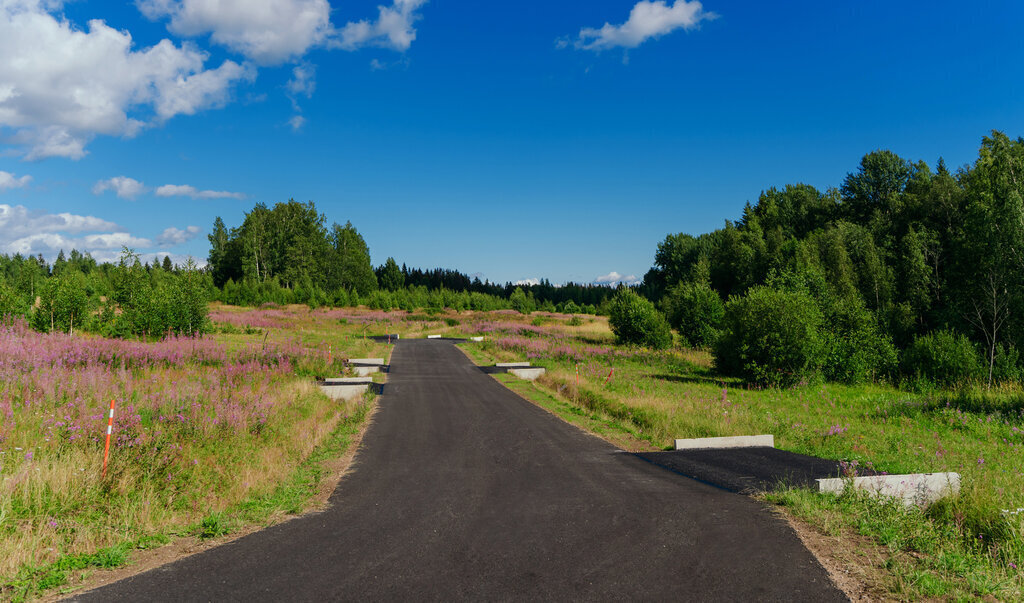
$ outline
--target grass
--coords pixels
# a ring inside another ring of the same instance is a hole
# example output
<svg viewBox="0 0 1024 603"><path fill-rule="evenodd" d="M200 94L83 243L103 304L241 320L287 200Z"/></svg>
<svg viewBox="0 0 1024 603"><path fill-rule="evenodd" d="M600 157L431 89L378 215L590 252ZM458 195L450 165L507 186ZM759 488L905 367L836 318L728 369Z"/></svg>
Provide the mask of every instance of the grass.
<svg viewBox="0 0 1024 603"><path fill-rule="evenodd" d="M570 326L569 317L539 326L530 319L504 316L462 322L467 334L485 333L485 342L461 345L479 364L526 359L549 370L536 386L521 386L529 399L552 398L541 403L569 421L600 422L635 449L670 448L675 438L774 433L778 448L852 463L890 473L956 471L964 478L960 496L920 511L851 496L838 497L796 489L768 498L814 526L849 529L891 553L884 573L891 578L885 586L893 597L911 599L935 597L949 599L989 597L1013 601L1024 596L1024 512L1015 513L1024 506L1024 417L1019 390L910 393L885 385L810 384L790 389L757 389L715 374L706 351L677 349L659 352L616 346L602 318L580 327ZM530 387L543 388L542 396L531 392Z"/></svg>
<svg viewBox="0 0 1024 603"><path fill-rule="evenodd" d="M346 357L389 355L388 346L362 337L363 321L341 322L329 312L312 312L302 307L275 309L280 325L267 324L267 312L218 307L217 313L244 326L201 340L174 340L154 343L113 341L89 336L41 335L16 326L0 334L0 479L0 599L31 599L87 571L123 564L132 550L151 547L174 536L213 538L253 525L265 525L307 508L329 468L328 460L339 457L364 423L370 406L366 401L342 404L328 399L312 384L312 376L340 374ZM108 399L118 400L107 476L101 470ZM258 332L244 333L248 321L259 322Z"/></svg>

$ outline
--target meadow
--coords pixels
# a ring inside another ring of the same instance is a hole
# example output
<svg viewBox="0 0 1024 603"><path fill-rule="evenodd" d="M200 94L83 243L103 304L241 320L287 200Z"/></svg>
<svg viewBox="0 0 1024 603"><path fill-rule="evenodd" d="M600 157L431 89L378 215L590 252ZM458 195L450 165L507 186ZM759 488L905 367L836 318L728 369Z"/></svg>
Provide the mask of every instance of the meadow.
<svg viewBox="0 0 1024 603"><path fill-rule="evenodd" d="M335 311L311 311L304 307L244 309L214 306L210 314L215 334L199 338L170 338L154 341L108 339L90 335L34 332L20 319L0 326L0 598L20 600L78 580L92 568L122 565L132 550L160 546L175 537L210 538L252 525L265 525L306 509L326 475L323 463L342 454L364 423L373 403L371 397L343 404L330 401L314 384L314 377L343 374L345 357L388 356L388 346L364 338L361 333L379 317ZM101 470L110 400L116 404L108 470L105 476Z"/></svg>
<svg viewBox="0 0 1024 603"><path fill-rule="evenodd" d="M303 306L243 308L213 304L211 336L146 342L36 333L17 320L3 326L0 337L0 596L17 600L73 585L94 568L124 564L132 550L159 546L174 538L204 538L274 522L309 508L319 487L329 477L326 462L341 456L366 422L372 398L341 405L328 400L313 386L314 377L344 373L344 357L388 356L388 344L373 341L373 335L485 337L459 346L479 364L526 359L549 370L536 384L498 376L511 388L561 416L629 450L670 449L673 438L773 433L779 448L845 461L851 474L863 467L884 472L958 471L963 477L961 496L920 510L846 494L838 497L789 488L763 498L872 566L872 596L894 599L1018 599L1024 596L1024 491L1024 393L1017 389L910 392L885 384L851 386L806 382L791 388L757 388L714 373L708 352L679 347L658 351L616 344L604 318L544 313L309 309ZM109 399L118 402L108 476L100 475Z"/></svg>
<svg viewBox="0 0 1024 603"><path fill-rule="evenodd" d="M458 328L465 336L484 335L484 342L461 345L479 364L526 359L549 370L534 386L506 379L508 385L572 421L591 423L586 426L622 446L640 450L670 449L675 438L773 433L778 448L846 462L850 476L864 468L886 473L956 471L964 478L960 496L920 510L882 503L849 493L839 498L795 488L764 496L825 534L847 543L870 542L864 557L875 556L880 584L873 585L877 594L898 599L994 597L1010 601L1024 596L1024 487L1024 393L1016 386L987 391L981 386L954 391L911 392L882 384L850 386L827 383L804 383L786 389L753 387L714 373L708 352L680 348L658 351L616 345L604 319L535 314L531 318L507 314L462 319ZM594 430L595 419L604 426Z"/></svg>

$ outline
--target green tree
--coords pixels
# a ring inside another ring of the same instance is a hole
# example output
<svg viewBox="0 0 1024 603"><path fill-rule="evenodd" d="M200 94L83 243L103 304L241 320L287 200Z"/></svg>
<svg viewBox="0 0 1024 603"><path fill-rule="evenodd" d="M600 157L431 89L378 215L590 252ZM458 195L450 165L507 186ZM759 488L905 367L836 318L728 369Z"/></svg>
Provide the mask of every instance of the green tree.
<svg viewBox="0 0 1024 603"><path fill-rule="evenodd" d="M331 258L332 285L330 289L343 288L356 291L360 296L365 296L378 288L377 279L372 267L369 250L363 238L351 223L347 222L344 227L334 223L331 230L330 240L333 251Z"/></svg>
<svg viewBox="0 0 1024 603"><path fill-rule="evenodd" d="M812 378L818 371L820 363L822 314L810 294L799 291L783 291L764 286L752 287L744 296L735 296L726 304L722 332L715 344L713 352L716 368L726 374L736 375L755 383L776 386L787 386Z"/></svg>
<svg viewBox="0 0 1024 603"><path fill-rule="evenodd" d="M688 344L697 347L711 346L717 338L724 314L724 305L718 294L707 283L699 283L681 283L670 289L663 301L669 324L678 331Z"/></svg>
<svg viewBox="0 0 1024 603"><path fill-rule="evenodd" d="M961 315L974 330L981 335L986 347L987 381L992 384L996 350L1005 337L1011 320L1019 311L1022 304L1022 286L1020 276L1024 268L1024 142L1011 140L1004 134L994 131L992 136L984 138L978 161L963 176L967 200L964 228L955 242L957 261L955 269L957 300Z"/></svg>
<svg viewBox="0 0 1024 603"><path fill-rule="evenodd" d="M622 287L612 299L609 314L609 324L618 341L622 343L646 346L655 349L668 348L672 343L672 337L669 325L663 316L650 301L642 297L630 288Z"/></svg>
<svg viewBox="0 0 1024 603"><path fill-rule="evenodd" d="M40 304L33 317L33 326L38 330L46 332L57 331L73 334L75 328L84 329L92 307L92 301L86 293L86 278L81 272L73 270L63 270L60 275L49 279L40 292Z"/></svg>
<svg viewBox="0 0 1024 603"><path fill-rule="evenodd" d="M397 291L403 288L405 279L404 274L397 264L393 257L389 257L381 268L378 276L378 280L381 288L392 292Z"/></svg>

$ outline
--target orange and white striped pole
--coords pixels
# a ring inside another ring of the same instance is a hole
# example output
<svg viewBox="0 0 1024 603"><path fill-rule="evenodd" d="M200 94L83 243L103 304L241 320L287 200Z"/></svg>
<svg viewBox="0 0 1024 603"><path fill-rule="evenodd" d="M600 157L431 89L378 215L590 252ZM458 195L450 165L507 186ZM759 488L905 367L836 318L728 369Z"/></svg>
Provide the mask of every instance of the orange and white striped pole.
<svg viewBox="0 0 1024 603"><path fill-rule="evenodd" d="M105 447L104 455L102 476L105 477L108 462L113 420L114 416L115 400L111 399Z"/></svg>

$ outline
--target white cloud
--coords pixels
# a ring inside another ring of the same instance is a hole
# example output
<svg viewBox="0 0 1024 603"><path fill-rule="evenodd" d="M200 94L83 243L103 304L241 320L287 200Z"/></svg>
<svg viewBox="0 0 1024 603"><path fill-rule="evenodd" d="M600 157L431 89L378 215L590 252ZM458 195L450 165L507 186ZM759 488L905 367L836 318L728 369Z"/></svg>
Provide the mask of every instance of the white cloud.
<svg viewBox="0 0 1024 603"><path fill-rule="evenodd" d="M17 179L14 174L4 171L0 171L0 192L7 189L20 188L26 186L33 178L27 174Z"/></svg>
<svg viewBox="0 0 1024 603"><path fill-rule="evenodd" d="M421 17L416 11L425 4L427 0L394 0L390 7L378 6L379 14L377 21L348 22L340 31L341 40L333 43L346 50L355 50L367 46L376 46L401 51L407 50L418 34L412 24Z"/></svg>
<svg viewBox="0 0 1024 603"><path fill-rule="evenodd" d="M20 205L13 206L5 204L0 204L0 241L7 241L34 234L44 234L62 232L70 233L93 232L104 230L117 230L121 228L114 223L91 216L84 216L67 213L52 214L37 210L30 210Z"/></svg>
<svg viewBox="0 0 1024 603"><path fill-rule="evenodd" d="M170 246L182 244L196 237L201 233L201 229L197 226L189 226L183 230L173 227L169 227L164 230L157 239L157 244L163 246Z"/></svg>
<svg viewBox="0 0 1024 603"><path fill-rule="evenodd" d="M293 130L297 132L302 129L302 128L306 122L306 118L299 114L295 114L289 119L288 124Z"/></svg>
<svg viewBox="0 0 1024 603"><path fill-rule="evenodd" d="M615 285L620 284L632 285L641 282L635 275L622 276L619 272L613 271L605 275L594 278L594 283L599 284Z"/></svg>
<svg viewBox="0 0 1024 603"><path fill-rule="evenodd" d="M523 286L540 285L540 279L536 278L529 278L525 279L519 280L513 283L514 285L519 286Z"/></svg>
<svg viewBox="0 0 1024 603"><path fill-rule="evenodd" d="M304 63L293 68L293 78L287 82L286 87L289 93L294 96L301 96L311 97L315 89L315 66L308 63Z"/></svg>
<svg viewBox="0 0 1024 603"><path fill-rule="evenodd" d="M136 5L146 18L153 20L169 17L168 30L178 35L192 37L209 34L212 41L242 55L260 65L269 66L283 64L301 57L312 48L326 43L335 32L330 20L331 7L327 0L265 0L258 2L250 0L136 0Z"/></svg>
<svg viewBox="0 0 1024 603"><path fill-rule="evenodd" d="M23 147L28 160L57 156L79 159L86 154L85 146L97 135L132 137L148 126L158 125L179 114L190 114L226 103L233 84L254 77L253 69L227 60L214 70L203 67L208 55L190 44L178 46L166 39L153 46L135 51L130 33L111 28L101 20L90 20L86 31L50 13L60 9L60 2L41 0L0 0L0 109L0 132L7 131L10 142Z"/></svg>
<svg viewBox="0 0 1024 603"><path fill-rule="evenodd" d="M92 191L95 195L99 195L108 190L112 190L120 198L132 200L147 190L144 184L132 178L124 176L118 176L104 180L100 180L93 186Z"/></svg>
<svg viewBox="0 0 1024 603"><path fill-rule="evenodd" d="M41 254L51 259L62 249L67 252L73 249L90 253L99 261L116 258L122 246L137 247L148 247L153 244L147 239L133 236L114 223L96 217L64 213L53 214L40 210L32 210L20 205L15 206L0 204L0 252L32 255Z"/></svg>
<svg viewBox="0 0 1024 603"><path fill-rule="evenodd" d="M700 1L677 0L670 6L663 0L641 0L632 8L629 18L624 24L616 26L607 23L599 29L591 28L582 28L574 45L577 49L602 50L616 47L635 48L647 40L660 37L678 29L692 29L702 21L717 18L716 13L705 12Z"/></svg>
<svg viewBox="0 0 1024 603"><path fill-rule="evenodd" d="M229 198L242 200L246 198L246 194L234 192L207 190L200 190L193 186L189 185L173 185L169 184L158 187L155 191L155 194L160 197L165 197L186 196L195 199L216 199Z"/></svg>

